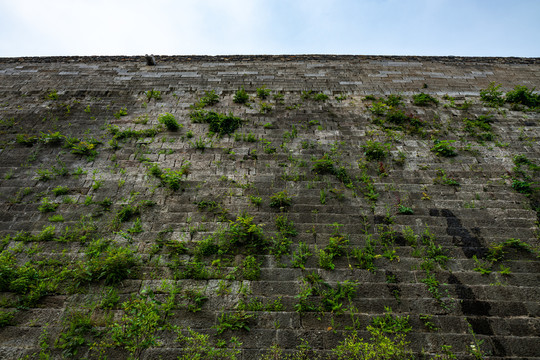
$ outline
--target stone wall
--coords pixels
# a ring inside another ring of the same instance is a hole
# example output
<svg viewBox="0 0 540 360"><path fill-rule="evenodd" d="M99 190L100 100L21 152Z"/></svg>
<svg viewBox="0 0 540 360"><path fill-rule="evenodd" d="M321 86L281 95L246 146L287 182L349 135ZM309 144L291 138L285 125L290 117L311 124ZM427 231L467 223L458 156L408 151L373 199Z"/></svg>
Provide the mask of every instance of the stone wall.
<svg viewBox="0 0 540 360"><path fill-rule="evenodd" d="M390 331L392 324L404 331L407 350L424 359L451 353L460 358L491 358L540 358L538 218L539 112L524 105L503 103L493 108L479 97L493 82L503 94L520 85L531 89L540 85L540 59L503 58L307 56L156 57L157 66L147 66L143 57L0 58L0 233L2 252L0 259L0 360L51 354L51 358L97 358L104 352L110 360L127 358L130 353L143 359L177 359L190 341L177 341L178 335L189 336L188 328L209 336L208 342L233 347L232 336L238 338L239 359L257 359L271 352L301 356L338 358L339 343L352 334L380 345L373 329L384 329L396 348L401 335ZM209 134L210 126L233 124L241 118L240 127L228 134ZM169 112L181 126L174 132L158 118ZM422 105L414 104L414 96L423 93L436 100ZM240 87L250 96L246 104L233 102ZM148 332L134 326L136 320L145 321ZM131 344L126 334L138 335L139 343ZM209 101L213 90L219 102Z"/></svg>

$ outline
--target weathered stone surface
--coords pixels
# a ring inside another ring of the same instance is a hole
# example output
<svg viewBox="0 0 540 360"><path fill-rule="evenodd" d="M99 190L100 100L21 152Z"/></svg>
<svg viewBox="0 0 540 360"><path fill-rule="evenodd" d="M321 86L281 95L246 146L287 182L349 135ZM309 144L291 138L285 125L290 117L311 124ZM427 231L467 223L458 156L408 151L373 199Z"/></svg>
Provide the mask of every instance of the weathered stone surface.
<svg viewBox="0 0 540 360"><path fill-rule="evenodd" d="M416 356L442 354L442 346L451 346L458 359L470 358L474 343L488 359L540 359L540 308L539 215L540 116L538 110L507 104L494 108L480 100L480 92L494 82L504 94L517 86L540 87L540 58L497 58L302 55L298 56L156 56L156 66L147 66L144 57L90 57L0 58L0 231L2 255L0 259L0 360L50 354L53 359L65 356L97 358L102 349L110 359L126 359L129 353L111 335L112 324L125 324L126 306L136 298L161 309L157 341L135 354L142 359L177 359L186 343L176 341L178 330L186 336L188 328L210 336L210 342L238 337L241 359L258 359L276 343L289 355L306 340L317 355L327 355L354 330L367 341L373 320L387 313L408 318L412 329L405 338ZM244 120L234 135L210 136L208 124L190 120L194 107L208 91L214 91L220 101L200 109L237 116ZM264 232L266 247L244 247L242 233L227 237L225 232L239 217ZM438 156L433 150L435 140L448 141L459 153L454 157ZM173 114L182 128L171 132L157 119L164 113ZM321 263L330 242L347 240L329 263ZM222 256L196 248L213 236L221 247ZM412 96L421 93L432 95L439 104L415 106ZM245 316L236 330L220 327L227 315ZM374 244L371 271L356 258ZM291 205L271 206L272 196L285 190ZM245 269L251 253L260 265L260 275L249 274ZM248 106L233 102L235 94L242 86L249 96ZM276 219L292 221L295 231L279 233ZM163 173L182 170L176 189ZM73 330L78 319L89 324L81 338ZM380 158L369 158L369 146L379 142ZM301 243L312 253L298 266ZM281 251L272 245L284 236L291 241ZM266 99L257 98L257 90L264 86L271 91ZM66 334L82 343L81 347L65 345ZM390 120L387 113L398 110L406 118ZM351 294L338 296L340 287L353 287ZM401 95L400 104L391 104L389 95Z"/></svg>

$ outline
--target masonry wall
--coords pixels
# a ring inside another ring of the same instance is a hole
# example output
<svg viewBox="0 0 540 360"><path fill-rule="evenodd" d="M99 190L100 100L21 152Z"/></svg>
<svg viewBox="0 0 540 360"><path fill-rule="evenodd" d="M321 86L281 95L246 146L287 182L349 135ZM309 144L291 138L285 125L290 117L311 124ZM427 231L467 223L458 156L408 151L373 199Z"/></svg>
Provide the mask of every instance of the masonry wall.
<svg viewBox="0 0 540 360"><path fill-rule="evenodd" d="M98 358L101 350L114 360L128 357L176 359L190 343L176 339L190 328L232 348L231 337L238 338L239 359L258 359L277 344L284 354L299 354L306 341L314 355L336 358L339 343L356 331L366 341L372 336L367 329L385 317L409 321L405 339L413 356L431 358L449 351L461 359L482 353L485 358L540 358L538 215L539 115L537 109L506 103L493 108L479 97L494 82L504 94L518 85L532 89L540 84L539 59L335 56L258 56L194 57L157 57L157 66L147 66L143 58L127 57L0 59L0 230L2 254L0 258L0 359L13 359L50 353L51 357ZM241 118L241 127L221 137L209 133L209 123L193 122L195 112ZM171 113L182 127L173 132L158 120L162 114ZM128 327L134 319L148 319L148 332ZM428 94L437 101L415 106L413 95ZM246 105L232 101L241 87L250 95ZM214 91L219 102L204 106L200 99ZM128 331L143 340L129 349ZM263 86L270 91L265 99L256 96ZM451 147L457 155L445 156ZM395 340L400 334L384 333Z"/></svg>

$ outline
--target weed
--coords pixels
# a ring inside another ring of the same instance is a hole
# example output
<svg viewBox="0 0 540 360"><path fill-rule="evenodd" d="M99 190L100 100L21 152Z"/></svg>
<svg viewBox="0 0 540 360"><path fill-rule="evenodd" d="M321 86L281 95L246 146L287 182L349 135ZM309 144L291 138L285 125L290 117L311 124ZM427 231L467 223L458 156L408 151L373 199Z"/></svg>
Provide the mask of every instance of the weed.
<svg viewBox="0 0 540 360"><path fill-rule="evenodd" d="M52 222L63 222L64 220L63 216L59 214L55 214L57 215L54 215L48 218L49 221Z"/></svg>
<svg viewBox="0 0 540 360"><path fill-rule="evenodd" d="M97 331L91 321L90 314L82 312L70 312L63 321L63 328L55 343L55 347L61 349L63 357L72 357L76 356L80 347L89 345L88 335L97 334Z"/></svg>
<svg viewBox="0 0 540 360"><path fill-rule="evenodd" d="M33 146L39 139L37 136L25 134L17 134L16 138L16 142L22 145L29 147Z"/></svg>
<svg viewBox="0 0 540 360"><path fill-rule="evenodd" d="M147 98L148 101L152 100L150 99L161 100L161 91L156 90L152 89L153 90L146 91L145 94Z"/></svg>
<svg viewBox="0 0 540 360"><path fill-rule="evenodd" d="M291 206L292 202L292 197L288 195L287 190L282 190L284 191L277 192L270 196L270 207L277 208L285 208Z"/></svg>
<svg viewBox="0 0 540 360"><path fill-rule="evenodd" d="M503 105L505 100L502 95L503 94L500 90L501 84L496 85L493 81L487 88L480 91L480 97L483 102L492 107L497 107Z"/></svg>
<svg viewBox="0 0 540 360"><path fill-rule="evenodd" d="M204 151L206 149L207 145L212 145L212 140L205 140L201 135L197 140L188 142L196 149Z"/></svg>
<svg viewBox="0 0 540 360"><path fill-rule="evenodd" d="M9 311L2 309L0 311L0 329L1 329L7 326L11 325L11 321L12 321L17 312L18 311Z"/></svg>
<svg viewBox="0 0 540 360"><path fill-rule="evenodd" d="M237 129L241 126L242 122L240 118L233 116L232 114L228 115L221 114L211 111L200 110L196 110L189 115L194 123L208 123L210 132L221 136L233 133Z"/></svg>
<svg viewBox="0 0 540 360"><path fill-rule="evenodd" d="M435 98L430 95L424 93L420 93L420 94L413 95L413 104L419 106L429 106L427 105L433 104L437 105L439 101Z"/></svg>
<svg viewBox="0 0 540 360"><path fill-rule="evenodd" d="M57 90L53 89L49 94L48 92L47 98L51 100L58 100L59 98L59 94L58 96Z"/></svg>
<svg viewBox="0 0 540 360"><path fill-rule="evenodd" d="M377 102L373 103L369 109L373 114L380 116L385 116L391 109L392 108L385 103L381 101Z"/></svg>
<svg viewBox="0 0 540 360"><path fill-rule="evenodd" d="M335 100L339 102L341 102L347 99L347 95L342 94L338 94L340 95L335 96Z"/></svg>
<svg viewBox="0 0 540 360"><path fill-rule="evenodd" d="M435 153L439 156L448 157L453 157L458 155L455 148L449 144L456 142L453 140L440 140L436 139L435 141L434 139L434 145L430 150Z"/></svg>
<svg viewBox="0 0 540 360"><path fill-rule="evenodd" d="M247 104L247 103L249 100L249 96L245 90L243 86L242 85L241 89L237 90L233 98L233 102L239 104Z"/></svg>
<svg viewBox="0 0 540 360"><path fill-rule="evenodd" d="M271 91L264 86L261 87L256 89L257 97L261 99L262 100L266 99L270 94Z"/></svg>
<svg viewBox="0 0 540 360"><path fill-rule="evenodd" d="M380 142L368 140L367 143L362 146L364 150L364 154L368 160L381 160L388 156L389 152L389 145L380 143Z"/></svg>
<svg viewBox="0 0 540 360"><path fill-rule="evenodd" d="M36 171L37 175L37 180L42 181L47 181L53 178L53 174L51 170L47 169L40 169Z"/></svg>
<svg viewBox="0 0 540 360"><path fill-rule="evenodd" d="M270 104L263 102L261 102L260 107L259 113L263 114L267 114L268 113L272 110L272 106Z"/></svg>
<svg viewBox="0 0 540 360"><path fill-rule="evenodd" d="M214 346L210 341L210 335L198 333L188 327L186 330L189 335L182 335L180 331L177 329L178 336L176 340L178 342L182 345L182 356L177 358L180 360L188 360L197 359L204 360L208 359L233 360L237 360L236 355L240 354L240 350L235 349L242 344L238 342L235 337L231 338L229 346L226 346L226 342Z"/></svg>
<svg viewBox="0 0 540 360"><path fill-rule="evenodd" d="M324 189L321 189L320 192L320 202L322 205L326 204L326 193Z"/></svg>
<svg viewBox="0 0 540 360"><path fill-rule="evenodd" d="M131 299L121 304L124 311L121 321L113 324L110 328L108 334L113 345L121 347L129 351L132 359L139 359L143 351L148 348L157 346L159 343L157 333L161 326L164 307L150 296L140 295Z"/></svg>
<svg viewBox="0 0 540 360"><path fill-rule="evenodd" d="M254 205L258 207L262 204L262 197L261 197L250 195L249 198L250 202Z"/></svg>
<svg viewBox="0 0 540 360"><path fill-rule="evenodd" d="M179 125L176 119L173 115L169 113L165 113L158 116L158 121L166 126L169 131L177 131L180 127L184 127L180 123Z"/></svg>
<svg viewBox="0 0 540 360"><path fill-rule="evenodd" d="M114 116L116 119L120 119L120 117L127 116L127 108L120 108L115 114L114 112Z"/></svg>
<svg viewBox="0 0 540 360"><path fill-rule="evenodd" d="M312 254L309 250L309 248L307 244L303 242L299 242L297 250L292 254L292 259L291 266L295 268L298 268L305 269L305 265L308 259Z"/></svg>
<svg viewBox="0 0 540 360"><path fill-rule="evenodd" d="M446 185L459 187L461 185L460 184L457 180L447 177L444 170L442 169L437 169L436 176L436 177L433 181L434 184L441 184Z"/></svg>
<svg viewBox="0 0 540 360"><path fill-rule="evenodd" d="M255 316L252 314L248 314L242 311L241 312L227 313L222 313L219 319L219 324L213 327L217 329L217 334L221 334L226 331L231 330L231 331L240 330L250 331L250 327L248 325L249 320Z"/></svg>
<svg viewBox="0 0 540 360"><path fill-rule="evenodd" d="M522 86L516 85L512 91L507 92L505 96L505 100L507 103L524 105L532 108L540 106L540 95L534 93L535 88L529 90L526 86Z"/></svg>
<svg viewBox="0 0 540 360"><path fill-rule="evenodd" d="M308 90L310 91L302 91L302 92L301 96L302 100L313 100L319 102L323 102L329 99L328 95L327 95L323 93L317 93L312 90Z"/></svg>
<svg viewBox="0 0 540 360"><path fill-rule="evenodd" d="M260 267L260 263L258 262L254 256L250 255L246 257L242 263L242 274L245 280L258 280L260 277L261 271Z"/></svg>
<svg viewBox="0 0 540 360"><path fill-rule="evenodd" d="M430 331L437 331L439 330L436 325L432 322L432 315L424 314L420 314L419 317L425 327Z"/></svg>
<svg viewBox="0 0 540 360"><path fill-rule="evenodd" d="M398 207L398 211L400 214L407 215L411 215L415 213L411 207L407 207L401 204L399 204Z"/></svg>
<svg viewBox="0 0 540 360"><path fill-rule="evenodd" d="M50 202L49 198L45 197L41 199L41 204L38 208L39 211L43 213L52 212L56 211L56 210L59 205L59 204L54 203Z"/></svg>

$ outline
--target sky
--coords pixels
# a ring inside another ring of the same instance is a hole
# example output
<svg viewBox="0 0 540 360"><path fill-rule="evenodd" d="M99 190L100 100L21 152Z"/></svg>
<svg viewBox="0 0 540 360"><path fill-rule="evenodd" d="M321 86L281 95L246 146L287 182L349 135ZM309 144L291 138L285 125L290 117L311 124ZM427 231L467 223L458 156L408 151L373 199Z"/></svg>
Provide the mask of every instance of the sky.
<svg viewBox="0 0 540 360"><path fill-rule="evenodd" d="M540 57L540 0L143 0L0 0L0 57L40 56L141 55L147 54L166 55L316 54L459 56L501 56Z"/></svg>

